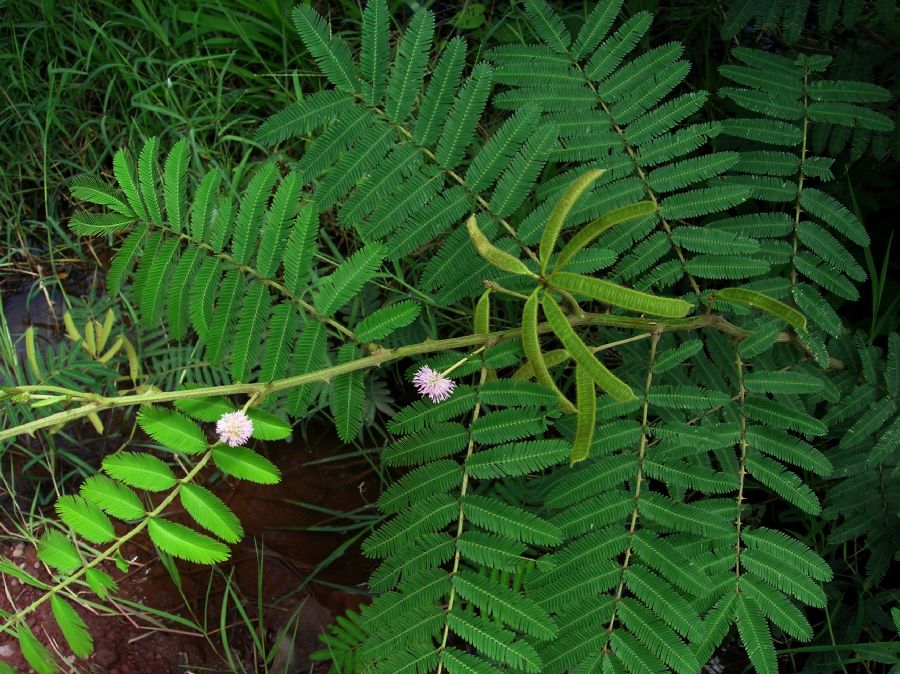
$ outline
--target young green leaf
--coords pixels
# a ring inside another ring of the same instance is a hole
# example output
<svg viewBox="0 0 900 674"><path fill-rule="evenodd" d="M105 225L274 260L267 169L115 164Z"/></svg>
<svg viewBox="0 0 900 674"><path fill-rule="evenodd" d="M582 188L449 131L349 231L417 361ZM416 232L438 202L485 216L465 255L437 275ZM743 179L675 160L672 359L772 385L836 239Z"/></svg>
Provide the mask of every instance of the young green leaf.
<svg viewBox="0 0 900 674"><path fill-rule="evenodd" d="M537 330L539 299L539 290L535 289L526 302L523 310L522 325L522 344L528 363L531 367L537 383L552 389L558 396L561 407L565 412L570 414L576 412L576 408L564 395L558 388L550 373L540 346Z"/></svg>
<svg viewBox="0 0 900 674"><path fill-rule="evenodd" d="M478 227L476 216L472 214L469 218L466 225L468 232L479 255L493 265L500 269L514 274L531 276L537 278L536 274L532 272L518 259L494 246Z"/></svg>
<svg viewBox="0 0 900 674"><path fill-rule="evenodd" d="M576 389L577 409L576 432L570 457L570 463L574 464L588 458L596 424L596 397L593 380L583 366L576 365Z"/></svg>
<svg viewBox="0 0 900 674"><path fill-rule="evenodd" d="M662 298L646 293L634 290L597 278L566 272L554 272L548 279L549 285L577 294L584 295L601 302L643 314L678 318L686 316L692 307L690 303L680 299Z"/></svg>
<svg viewBox="0 0 900 674"><path fill-rule="evenodd" d="M601 363L597 359L573 330L558 304L549 294L545 294L543 301L544 312L548 319L554 332L577 363L582 366L599 387L608 392L617 402L627 402L636 398L635 394L627 384L613 374Z"/></svg>
<svg viewBox="0 0 900 674"><path fill-rule="evenodd" d="M806 318L796 310L781 302L761 293L743 288L725 288L716 291L715 296L724 300L753 307L774 315L797 329L805 332L807 328Z"/></svg>
<svg viewBox="0 0 900 674"><path fill-rule="evenodd" d="M546 274L549 262L565 220L579 198L599 177L606 173L606 169L595 169L586 172L577 178L570 186L556 204L547 221L540 242L539 254L541 274Z"/></svg>

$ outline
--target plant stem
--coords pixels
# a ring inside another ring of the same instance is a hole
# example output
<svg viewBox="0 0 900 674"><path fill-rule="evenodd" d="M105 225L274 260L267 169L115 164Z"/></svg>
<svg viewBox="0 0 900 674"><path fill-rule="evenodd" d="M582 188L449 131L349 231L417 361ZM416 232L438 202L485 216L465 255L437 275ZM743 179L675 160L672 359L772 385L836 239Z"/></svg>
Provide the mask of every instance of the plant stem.
<svg viewBox="0 0 900 674"><path fill-rule="evenodd" d="M742 545L741 547L743 498L746 472L746 455L748 444L746 440L747 425L744 410L745 393L743 363L740 356L740 351L736 349L736 358L735 363L737 368L738 382L738 395L740 431L739 442L740 451L739 460L739 484L737 498L737 511L735 523L736 531L735 554L735 580L740 581ZM739 591L739 587L736 582L735 592Z"/></svg>
<svg viewBox="0 0 900 674"><path fill-rule="evenodd" d="M460 560L459 540L463 532L464 526L464 501L467 491L469 476L464 469L460 491L459 510L455 540L456 543L452 568L450 574L452 578L458 571ZM449 634L449 616L453 609L456 593L452 583L446 611L446 617L441 644L438 650L443 651L446 647ZM473 453L475 443L470 424L469 440L464 467ZM472 425L480 417L480 400L476 403L472 416ZM484 384L487 374L487 368L481 365L479 387ZM438 664L437 674L443 674L443 661Z"/></svg>
<svg viewBox="0 0 900 674"><path fill-rule="evenodd" d="M648 444L649 410L649 395L653 379L653 368L656 358L657 346L662 333L656 332L652 334L648 365L643 394L643 399L640 443L637 459L637 466L633 499L634 503L631 514L628 532L628 543L621 569L620 579L617 586L613 602L612 615L607 630L607 641L602 648L607 649L608 639L614 629L618 606L623 594L625 583L625 577L633 552L632 540L637 528L638 518L638 505L641 494L643 481L643 463Z"/></svg>
<svg viewBox="0 0 900 674"><path fill-rule="evenodd" d="M0 441L12 438L22 434L31 434L40 429L67 423L110 408L211 396L243 394L267 394L317 382L328 382L339 375L380 366L386 363L411 356L482 345L492 346L503 341L521 338L521 328L514 328L508 330L436 340L426 340L419 343L391 349L379 348L371 355L352 361L311 372L269 382L242 383L165 392L164 391L103 397L99 396L91 403L50 415L0 432ZM714 328L740 340L750 334L717 315L704 315L683 319L654 320L605 314L587 314L577 317L567 317L573 327L592 325L632 329L651 332L694 330L706 327ZM537 325L539 333L549 333L552 329L548 322Z"/></svg>

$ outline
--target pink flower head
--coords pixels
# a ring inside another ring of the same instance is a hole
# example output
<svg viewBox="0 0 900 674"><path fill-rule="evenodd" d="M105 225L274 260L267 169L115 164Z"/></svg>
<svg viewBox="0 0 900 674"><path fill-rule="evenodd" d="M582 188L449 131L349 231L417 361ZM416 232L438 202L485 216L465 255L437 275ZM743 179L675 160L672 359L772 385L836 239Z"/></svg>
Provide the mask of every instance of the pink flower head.
<svg viewBox="0 0 900 674"><path fill-rule="evenodd" d="M234 447L245 444L250 437L253 431L253 423L242 410L223 414L216 423L216 432L218 433L220 441Z"/></svg>
<svg viewBox="0 0 900 674"><path fill-rule="evenodd" d="M441 402L449 398L455 387L455 382L426 365L420 368L413 377L413 381L420 395L429 397L433 403Z"/></svg>

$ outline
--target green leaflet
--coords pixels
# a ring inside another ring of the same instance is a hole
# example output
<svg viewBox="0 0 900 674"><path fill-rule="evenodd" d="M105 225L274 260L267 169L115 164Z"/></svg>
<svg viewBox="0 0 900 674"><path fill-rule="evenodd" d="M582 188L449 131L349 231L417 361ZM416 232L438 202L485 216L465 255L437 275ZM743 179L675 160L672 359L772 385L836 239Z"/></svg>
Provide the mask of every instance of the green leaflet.
<svg viewBox="0 0 900 674"><path fill-rule="evenodd" d="M556 627L552 621L536 603L526 598L516 597L513 591L469 571L461 570L453 579L454 586L460 595L499 620L528 634L543 638L552 637L556 631Z"/></svg>
<svg viewBox="0 0 900 674"><path fill-rule="evenodd" d="M735 621L740 638L751 662L759 674L776 674L778 670L775 650L771 634L756 604L741 593L737 598Z"/></svg>
<svg viewBox="0 0 900 674"><path fill-rule="evenodd" d="M272 189L279 177L277 165L273 162L269 162L258 169L245 190L241 196L238 213L231 245L231 253L238 264L247 264L252 254L254 245L261 229L266 211L266 205Z"/></svg>
<svg viewBox="0 0 900 674"><path fill-rule="evenodd" d="M365 404L364 372L360 370L336 376L332 388L332 411L339 437L345 442L349 442L356 438L362 428L363 418L363 408ZM360 356L359 351L354 344L344 344L338 352L338 364L346 363L356 359Z"/></svg>
<svg viewBox="0 0 900 674"><path fill-rule="evenodd" d="M368 244L339 265L337 269L328 276L322 279L314 303L316 309L326 316L331 316L341 307L348 302L365 283L373 278L387 252L385 247L381 244Z"/></svg>
<svg viewBox="0 0 900 674"><path fill-rule="evenodd" d="M110 594L118 589L117 583L106 573L95 568L86 569L85 579L92 591L102 600L107 600Z"/></svg>
<svg viewBox="0 0 900 674"><path fill-rule="evenodd" d="M185 200L185 196L187 177L187 169L189 160L187 139L181 138L171 149L166 159L164 169L164 197L168 222L175 231L183 231L187 229L186 225L187 207Z"/></svg>
<svg viewBox="0 0 900 674"><path fill-rule="evenodd" d="M419 315L421 308L419 304L410 300L404 300L396 304L378 309L357 324L355 331L358 338L363 341L372 341L382 339L398 329L406 326L413 322Z"/></svg>
<svg viewBox="0 0 900 674"><path fill-rule="evenodd" d="M64 573L71 573L82 565L81 559L72 543L61 533L56 530L49 530L39 539L37 547L37 555L39 559L48 565Z"/></svg>
<svg viewBox="0 0 900 674"><path fill-rule="evenodd" d="M436 150L436 157L439 165L445 168L453 168L459 163L478 121L484 110L491 87L493 71L487 64L482 63L475 66L470 77L464 81L448 113Z"/></svg>
<svg viewBox="0 0 900 674"><path fill-rule="evenodd" d="M73 198L108 207L126 219L134 217L134 210L128 205L110 188L105 184L89 176L77 176L69 183L69 189Z"/></svg>
<svg viewBox="0 0 900 674"><path fill-rule="evenodd" d="M225 473L234 477L262 484L277 484L281 478L280 471L267 459L244 447L232 447L220 444L215 446L212 451L215 464Z"/></svg>
<svg viewBox="0 0 900 674"><path fill-rule="evenodd" d="M561 19L550 5L543 0L526 0L525 8L529 21L543 42L549 46L555 52L565 54L571 42L571 37Z"/></svg>
<svg viewBox="0 0 900 674"><path fill-rule="evenodd" d="M88 501L98 506L112 516L125 520L133 520L144 516L144 507L137 495L127 486L104 475L99 474L91 476L81 485L80 494Z"/></svg>
<svg viewBox="0 0 900 674"><path fill-rule="evenodd" d="M322 71L337 88L351 93L358 90L358 76L348 48L343 39L332 35L330 26L313 8L303 5L295 5L292 12L292 19L299 35Z"/></svg>
<svg viewBox="0 0 900 674"><path fill-rule="evenodd" d="M103 470L111 477L133 487L153 492L166 490L175 485L175 477L170 468L159 458L149 454L137 452L120 452L105 457L102 463Z"/></svg>
<svg viewBox="0 0 900 674"><path fill-rule="evenodd" d="M223 544L218 542L183 525L160 518L155 516L148 521L148 532L152 541L164 552L180 559L202 564L211 564L225 561L229 555L229 549Z"/></svg>
<svg viewBox="0 0 900 674"><path fill-rule="evenodd" d="M39 674L53 674L58 671L58 667L51 653L41 644L27 625L20 622L16 628L19 646L23 655L28 663Z"/></svg>
<svg viewBox="0 0 900 674"><path fill-rule="evenodd" d="M420 89L433 39L435 18L430 10L416 12L398 44L395 58L387 86L385 111L392 122L401 122L405 120L412 108L416 95Z"/></svg>
<svg viewBox="0 0 900 674"><path fill-rule="evenodd" d="M228 543L237 543L243 536L243 529L237 517L222 500L210 491L198 485L192 484L184 484L179 492L179 498L185 509L198 524Z"/></svg>
<svg viewBox="0 0 900 674"><path fill-rule="evenodd" d="M261 276L266 277L273 277L281 259L284 244L290 229L290 224L296 215L301 186L297 173L291 172L282 180L277 189L271 205L265 215L256 262L256 266Z"/></svg>
<svg viewBox="0 0 900 674"><path fill-rule="evenodd" d="M126 197L131 210L141 219L145 221L149 219L139 191L137 174L129 153L124 149L118 149L113 158L113 170L115 178Z"/></svg>
<svg viewBox="0 0 900 674"><path fill-rule="evenodd" d="M205 435L199 426L183 415L173 411L162 408L149 406L141 410L138 415L138 422L142 429L155 440L165 447L174 451L189 454L197 454L206 450L207 446Z"/></svg>
<svg viewBox="0 0 900 674"><path fill-rule="evenodd" d="M215 422L224 414L235 411L235 407L225 396L217 396L215 397L207 397L185 398L179 399L174 402L175 407L187 416L202 422Z"/></svg>
<svg viewBox="0 0 900 674"><path fill-rule="evenodd" d="M571 327L559 306L549 295L545 295L542 304L546 315L554 332L577 363L582 366L599 387L609 393L616 401L623 402L632 400L636 397L630 387L614 375L601 363L597 359L585 345Z"/></svg>
<svg viewBox="0 0 900 674"><path fill-rule="evenodd" d="M385 0L374 0L367 2L363 15L363 20L361 40L360 73L366 82L363 86L363 94L368 103L375 104L380 100L384 92L387 71L389 43L389 10Z"/></svg>
<svg viewBox="0 0 900 674"><path fill-rule="evenodd" d="M271 306L271 297L267 287L260 283L253 283L247 291L240 309L236 330L232 336L233 342L233 352L231 358L231 374L233 381L248 381L251 376L251 371L255 368L262 335L264 327L269 321Z"/></svg>
<svg viewBox="0 0 900 674"><path fill-rule="evenodd" d="M158 138L154 136L147 140L140 151L138 162L138 171L140 192L152 223L159 224L163 223L161 206L157 194L158 171L157 158L159 143Z"/></svg>
<svg viewBox="0 0 900 674"><path fill-rule="evenodd" d="M632 290L616 284L596 278L564 272L555 272L547 279L550 285L576 294L585 295L601 302L644 314L678 318L683 317L691 310L692 306L689 302L679 299L660 298L643 292Z"/></svg>
<svg viewBox="0 0 900 674"><path fill-rule="evenodd" d="M97 214L84 212L80 212L73 215L70 221L70 225L77 235L84 236L113 233L122 230L135 222L131 217L114 213L109 213Z"/></svg>
<svg viewBox="0 0 900 674"><path fill-rule="evenodd" d="M53 595L50 600L52 613L67 643L75 655L82 658L90 656L93 651L93 641L84 621L69 603L57 595Z"/></svg>
<svg viewBox="0 0 900 674"><path fill-rule="evenodd" d="M567 216L583 193L601 176L605 173L605 168L586 172L574 181L559 200L550 215L544 229L540 242L540 256L541 273L545 274L558 237Z"/></svg>
<svg viewBox="0 0 900 674"><path fill-rule="evenodd" d="M308 94L300 101L291 105L264 121L256 131L254 139L266 145L273 145L295 136L306 134L322 126L349 107L352 99L345 94L331 89Z"/></svg>
<svg viewBox="0 0 900 674"><path fill-rule="evenodd" d="M446 116L460 81L466 50L465 41L458 36L451 39L446 45L433 73L420 108L414 132L414 139L417 143L430 145L436 141L445 122Z"/></svg>
<svg viewBox="0 0 900 674"><path fill-rule="evenodd" d="M304 285L311 270L318 224L318 213L314 203L308 203L302 209L296 218L285 248L282 264L285 283L289 291L296 296L302 295L305 289Z"/></svg>
<svg viewBox="0 0 900 674"><path fill-rule="evenodd" d="M247 415L253 423L253 430L251 436L256 439L272 441L277 440L282 440L290 436L293 428L280 417L256 407L251 407L246 410Z"/></svg>
<svg viewBox="0 0 900 674"><path fill-rule="evenodd" d="M112 541L115 537L112 523L106 515L94 504L79 496L66 495L59 498L56 503L55 509L61 520L74 530L78 534L89 541L100 544Z"/></svg>

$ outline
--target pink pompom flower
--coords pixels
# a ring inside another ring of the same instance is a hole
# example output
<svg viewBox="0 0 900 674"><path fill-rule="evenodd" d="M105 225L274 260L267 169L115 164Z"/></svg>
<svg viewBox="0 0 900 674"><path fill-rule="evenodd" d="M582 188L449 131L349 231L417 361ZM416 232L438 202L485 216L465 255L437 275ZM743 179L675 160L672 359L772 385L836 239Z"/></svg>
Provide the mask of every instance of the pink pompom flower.
<svg viewBox="0 0 900 674"><path fill-rule="evenodd" d="M253 431L253 423L242 410L223 414L216 423L216 431L219 436L219 441L227 444L232 447L244 445L250 437Z"/></svg>
<svg viewBox="0 0 900 674"><path fill-rule="evenodd" d="M431 401L436 403L441 402L449 398L453 391L456 385L454 381L446 377L445 374L434 370L425 364L416 373L413 378L413 382L418 392L422 396L427 396Z"/></svg>

